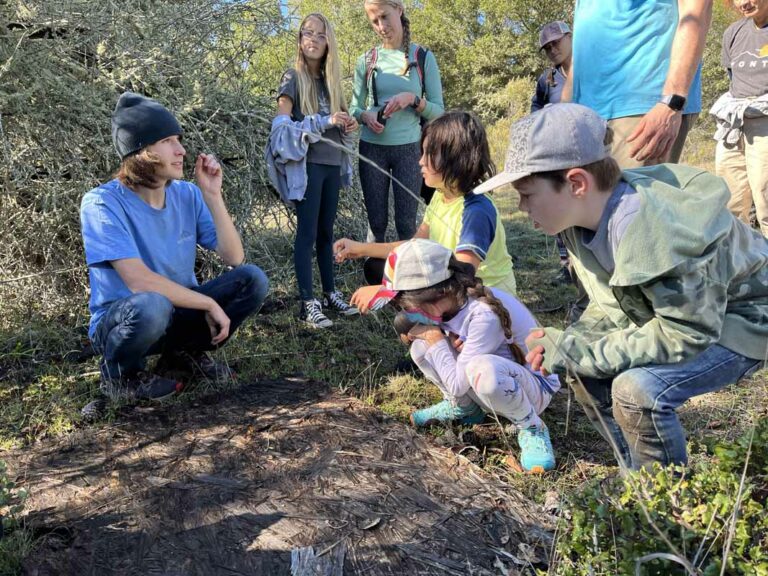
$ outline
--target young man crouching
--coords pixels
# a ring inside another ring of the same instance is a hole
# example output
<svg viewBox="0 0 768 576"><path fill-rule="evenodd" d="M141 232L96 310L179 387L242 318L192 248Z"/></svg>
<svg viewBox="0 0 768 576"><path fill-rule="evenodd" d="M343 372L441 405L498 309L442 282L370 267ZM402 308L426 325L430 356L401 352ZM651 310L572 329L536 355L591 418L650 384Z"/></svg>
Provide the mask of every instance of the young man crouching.
<svg viewBox="0 0 768 576"><path fill-rule="evenodd" d="M261 307L268 290L268 280L261 268L244 263L244 248L222 198L222 168L213 156L200 153L194 166L197 185L182 180L185 151L181 141L182 129L173 114L156 101L127 91L120 97L112 117L113 142L122 162L116 178L86 193L81 203L81 225L91 289L90 304L91 318L89 335L97 352L103 355L100 366L102 391L111 398L163 398L181 389L181 384L163 375L167 372L197 373L215 381L227 372L205 352L223 345L240 324ZM216 251L226 265L236 267L215 279L199 286L194 273L196 245ZM147 355L161 354L155 373L144 372Z"/></svg>

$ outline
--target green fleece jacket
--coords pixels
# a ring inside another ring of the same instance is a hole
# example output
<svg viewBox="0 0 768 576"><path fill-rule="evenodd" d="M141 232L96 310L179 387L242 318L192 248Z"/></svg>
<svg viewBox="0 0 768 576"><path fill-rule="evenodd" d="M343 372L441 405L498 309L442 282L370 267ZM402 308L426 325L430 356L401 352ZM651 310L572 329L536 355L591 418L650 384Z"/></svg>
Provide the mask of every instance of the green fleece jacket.
<svg viewBox="0 0 768 576"><path fill-rule="evenodd" d="M670 364L688 360L715 343L752 359L765 359L768 348L768 240L736 219L726 208L730 194L723 180L707 172L687 166L666 164L625 171L622 176L640 195L640 208L615 250L615 269L612 276L601 266L582 242L580 231L574 227L563 232L574 267L590 298L590 303L582 318L563 332L553 328L546 328L546 336L537 342L545 346L545 369L556 373L573 372L585 377L610 378L628 369L651 364Z"/></svg>

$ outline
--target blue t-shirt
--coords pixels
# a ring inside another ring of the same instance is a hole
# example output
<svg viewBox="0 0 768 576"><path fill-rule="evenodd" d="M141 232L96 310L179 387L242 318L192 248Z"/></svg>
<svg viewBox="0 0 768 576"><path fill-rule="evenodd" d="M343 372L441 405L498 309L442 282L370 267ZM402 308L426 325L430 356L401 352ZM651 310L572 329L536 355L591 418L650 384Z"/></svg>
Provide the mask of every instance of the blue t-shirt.
<svg viewBox="0 0 768 576"><path fill-rule="evenodd" d="M488 252L496 234L497 213L494 205L485 194L467 194L464 198L464 207L462 217L462 225L459 239L455 252L466 251L473 252L482 262L488 258Z"/></svg>
<svg viewBox="0 0 768 576"><path fill-rule="evenodd" d="M607 120L647 113L660 99L670 64L671 48L678 24L678 0L577 0L574 16L573 49L573 101L591 108ZM690 88L684 113L697 113L701 111L701 63Z"/></svg>
<svg viewBox="0 0 768 576"><path fill-rule="evenodd" d="M131 292L111 265L111 261L129 258L140 258L149 269L184 287L192 287L198 284L194 272L197 245L213 250L217 244L216 230L209 210L198 187L187 181L173 181L166 189L165 208L159 209L153 208L132 191L117 180L113 180L88 192L83 198L81 205L81 227L90 282L91 294L89 306L91 313L89 332L91 338L102 316L114 301L130 296Z"/></svg>

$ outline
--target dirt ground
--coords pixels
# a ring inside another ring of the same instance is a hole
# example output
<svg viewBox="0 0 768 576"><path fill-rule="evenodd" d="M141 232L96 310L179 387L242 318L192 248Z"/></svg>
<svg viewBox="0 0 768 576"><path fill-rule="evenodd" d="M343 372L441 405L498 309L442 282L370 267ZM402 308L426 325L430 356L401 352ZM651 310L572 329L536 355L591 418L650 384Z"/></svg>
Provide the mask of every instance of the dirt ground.
<svg viewBox="0 0 768 576"><path fill-rule="evenodd" d="M39 542L24 566L26 575L290 575L294 550L294 574L298 573L299 548L308 547L327 564L324 574L366 575L522 574L546 563L554 519L452 450L435 446L428 437L382 415L378 410L318 383L296 380L256 382L231 393L163 406L125 408L111 424L83 429L62 441L50 442L5 456L19 483L30 491L27 520Z"/></svg>

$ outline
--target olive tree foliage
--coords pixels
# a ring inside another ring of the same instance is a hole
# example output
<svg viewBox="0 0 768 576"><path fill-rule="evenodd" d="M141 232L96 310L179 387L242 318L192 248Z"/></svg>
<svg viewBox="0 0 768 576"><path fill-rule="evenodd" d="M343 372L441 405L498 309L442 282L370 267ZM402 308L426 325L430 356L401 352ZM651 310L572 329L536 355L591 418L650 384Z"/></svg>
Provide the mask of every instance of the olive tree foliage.
<svg viewBox="0 0 768 576"><path fill-rule="evenodd" d="M406 0L406 9L411 22L413 40L433 51L440 69L446 107L473 109L487 120L493 120L507 113L510 105L508 83L523 79L532 91L535 75L547 64L537 49L538 32L542 24L555 19L571 20L574 0L556 0L546 3L522 0ZM337 39L347 97L351 97L351 83L357 58L379 42L365 16L363 0L299 0L289 2L284 31L272 37L262 53L250 63L250 73L264 83L263 90L274 90L284 70L292 65L297 49L297 27L300 20L309 13L320 12L332 21Z"/></svg>
<svg viewBox="0 0 768 576"><path fill-rule="evenodd" d="M263 156L274 104L248 69L248 63L268 56L283 61L282 55L269 56L270 42L284 31L285 18L273 0L111 0L105 3L82 0L12 0L0 3L0 235L0 296L5 308L16 307L25 318L40 312L76 317L72 321L83 325L88 282L79 227L79 205L85 191L110 179L120 163L111 143L110 116L119 94L128 89L156 98L175 113L185 130L184 143L187 149L186 175L191 179L194 159L199 152L213 152L224 162L224 196L244 241L248 259L264 267L275 281L290 280L293 216L277 201L267 183ZM359 198L351 195L354 207L341 209L341 225L356 226L360 218ZM216 261L202 259L204 275ZM0 329L10 315L3 313Z"/></svg>

